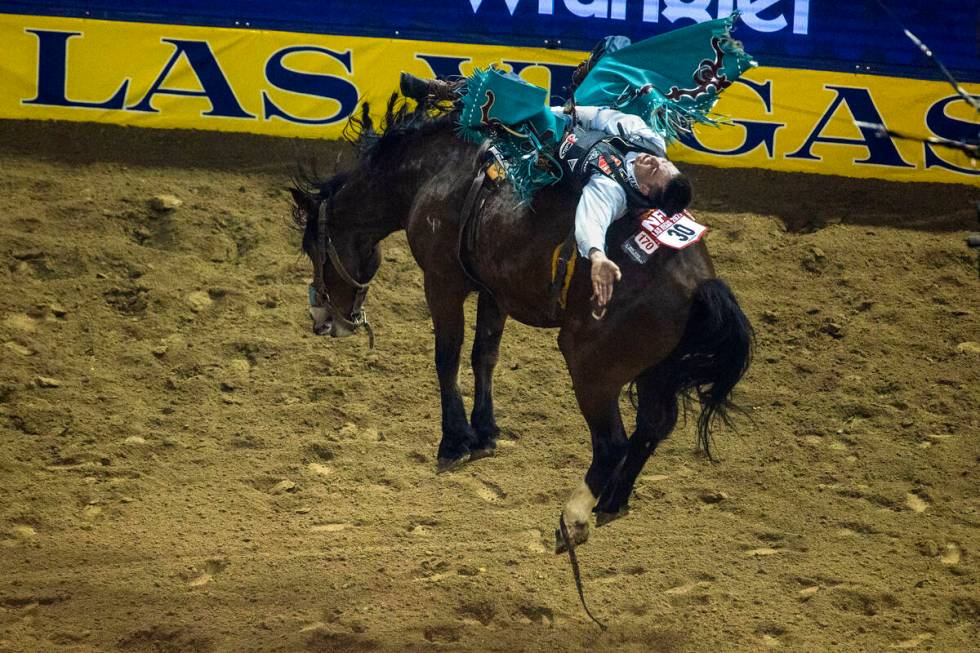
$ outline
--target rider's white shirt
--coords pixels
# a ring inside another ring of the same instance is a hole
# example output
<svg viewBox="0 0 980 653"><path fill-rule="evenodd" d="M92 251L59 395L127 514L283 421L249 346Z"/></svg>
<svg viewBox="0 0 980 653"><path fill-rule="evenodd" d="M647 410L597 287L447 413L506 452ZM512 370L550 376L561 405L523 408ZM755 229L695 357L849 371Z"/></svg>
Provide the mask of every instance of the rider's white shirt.
<svg viewBox="0 0 980 653"><path fill-rule="evenodd" d="M612 222L624 215L627 209L627 198L625 190L615 181L600 173L595 173L583 188L576 212L575 233L578 250L584 258L593 247L605 252L605 234ZM623 113L617 110L597 107L576 107L577 117L584 128L603 131L611 135L620 135L620 126L627 137L634 134L658 143L663 151L667 149L663 137L650 129L640 117ZM637 153L628 153L624 158L628 174L632 175L633 162ZM561 114L562 107L551 107L554 113Z"/></svg>

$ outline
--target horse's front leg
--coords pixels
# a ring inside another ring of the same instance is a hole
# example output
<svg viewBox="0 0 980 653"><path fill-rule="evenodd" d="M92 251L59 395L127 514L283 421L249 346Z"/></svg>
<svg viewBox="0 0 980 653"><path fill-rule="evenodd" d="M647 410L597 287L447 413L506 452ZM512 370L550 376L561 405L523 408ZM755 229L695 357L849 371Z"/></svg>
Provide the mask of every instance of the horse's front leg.
<svg viewBox="0 0 980 653"><path fill-rule="evenodd" d="M492 385L494 369L498 359L500 342L507 316L503 314L494 298L486 292L480 292L478 301L476 333L472 351L471 361L474 374L474 403L471 415L471 424L476 433L478 440L471 453L473 459L492 455L496 445L496 438L499 432L495 422Z"/></svg>
<svg viewBox="0 0 980 653"><path fill-rule="evenodd" d="M438 467L441 472L467 461L478 439L467 418L458 384L458 374L461 348L464 337L464 320L463 305L466 295L466 289L453 290L447 289L444 280L432 281L427 276L425 286L427 302L432 316L435 333L435 361L440 390L442 417L442 436L438 449Z"/></svg>

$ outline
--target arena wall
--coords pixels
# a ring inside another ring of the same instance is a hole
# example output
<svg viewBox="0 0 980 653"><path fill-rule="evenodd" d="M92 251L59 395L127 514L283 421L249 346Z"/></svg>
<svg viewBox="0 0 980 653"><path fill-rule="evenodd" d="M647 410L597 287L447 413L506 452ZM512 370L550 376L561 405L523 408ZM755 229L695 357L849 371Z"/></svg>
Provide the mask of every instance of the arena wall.
<svg viewBox="0 0 980 653"><path fill-rule="evenodd" d="M441 0L431 3L364 3L353 9L340 2L221 3L131 2L76 3L64 0L57 4L1 2L0 41L7 46L0 67L0 115L1 119L89 121L144 127L232 131L301 138L340 138L349 115L366 99L379 113L403 69L421 76L464 74L495 62L550 90L555 103L593 40L605 33L624 33L638 39L741 8L744 19L736 34L761 63L724 94L716 109L736 126L720 129L702 127L672 149L674 159L705 164L912 181L976 184L980 171L961 153L924 143L882 137L855 122L882 124L901 133L950 139L977 138L977 117L947 83L929 78L937 76L896 25L856 13L830 16L807 0L750 2L726 0L680 3L671 0L567 2L504 0ZM980 93L976 38L968 29L978 10L942 0L930 6L947 10L904 16L924 38L935 37L936 47L972 94Z"/></svg>

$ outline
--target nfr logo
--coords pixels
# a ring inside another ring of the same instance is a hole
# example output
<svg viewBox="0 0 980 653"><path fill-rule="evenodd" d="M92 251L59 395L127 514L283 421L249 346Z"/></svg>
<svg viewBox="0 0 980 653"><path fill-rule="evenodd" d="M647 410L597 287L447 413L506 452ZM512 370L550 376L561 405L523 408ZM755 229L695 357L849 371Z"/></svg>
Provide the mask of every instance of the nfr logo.
<svg viewBox="0 0 980 653"><path fill-rule="evenodd" d="M38 38L37 96L22 104L158 113L152 102L159 95L205 98L212 108L201 113L206 116L255 120L257 116L244 109L207 41L164 38L160 41L174 48L146 93L134 102L127 102L131 79L122 80L117 91L105 100L70 99L66 92L69 66L69 41L75 37L83 38L82 32L26 29ZM357 87L347 79L336 75L298 71L287 66L287 57L304 52L338 62L346 73L353 74L351 51L339 52L315 46L294 46L277 51L265 63L265 80L278 90L335 101L339 107L332 114L315 118L305 118L292 115L276 105L265 90L261 92L263 119L279 118L290 122L313 125L328 124L346 119L356 107L359 95ZM165 84L174 68L183 58L199 82L200 89L173 88Z"/></svg>

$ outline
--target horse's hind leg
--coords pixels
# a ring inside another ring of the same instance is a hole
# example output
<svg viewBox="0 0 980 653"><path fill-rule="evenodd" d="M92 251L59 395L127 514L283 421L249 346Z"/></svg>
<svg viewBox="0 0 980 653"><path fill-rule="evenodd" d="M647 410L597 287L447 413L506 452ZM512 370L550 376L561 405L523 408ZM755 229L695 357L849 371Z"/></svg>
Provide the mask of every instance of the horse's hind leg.
<svg viewBox="0 0 980 653"><path fill-rule="evenodd" d="M677 391L668 374L653 367L636 380L637 404L636 429L630 438L628 451L621 467L604 488L595 509L597 513L597 525L601 526L626 513L629 499L637 477L660 442L665 439L674 428L678 416Z"/></svg>
<svg viewBox="0 0 980 653"><path fill-rule="evenodd" d="M466 294L465 288L454 291L446 287L444 279L432 283L427 276L425 285L427 302L431 311L435 333L435 360L440 389L442 413L442 437L438 450L438 465L440 470L448 469L467 460L477 438L467 419L460 391L457 383L461 348L464 337L464 319L463 304Z"/></svg>
<svg viewBox="0 0 980 653"><path fill-rule="evenodd" d="M618 399L621 388L595 380L588 374L576 374L573 370L573 383L577 400L590 429L593 452L592 462L581 485L574 491L564 507L562 515L573 543L577 544L587 540L589 533L589 520L597 499L623 459L627 446L626 434L622 423ZM564 544L560 535L556 542L558 553L564 549Z"/></svg>
<svg viewBox="0 0 980 653"><path fill-rule="evenodd" d="M495 299L488 292L481 292L478 299L476 333L472 351L471 361L474 374L474 402L471 417L471 424L476 433L478 439L471 452L472 459L492 455L498 431L495 421L492 391L493 372L498 359L500 342L507 316L501 312Z"/></svg>

